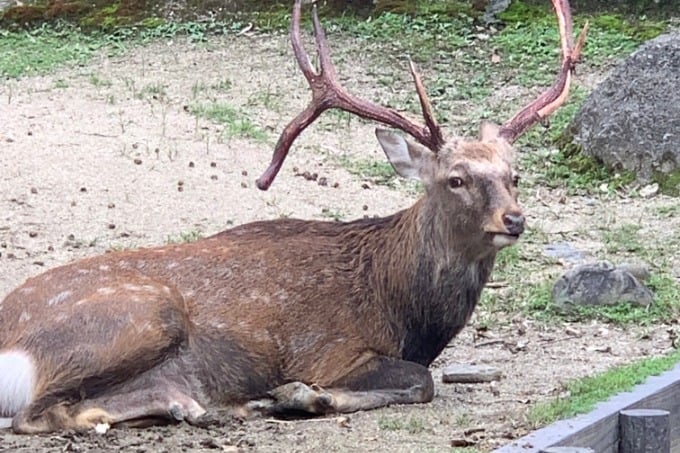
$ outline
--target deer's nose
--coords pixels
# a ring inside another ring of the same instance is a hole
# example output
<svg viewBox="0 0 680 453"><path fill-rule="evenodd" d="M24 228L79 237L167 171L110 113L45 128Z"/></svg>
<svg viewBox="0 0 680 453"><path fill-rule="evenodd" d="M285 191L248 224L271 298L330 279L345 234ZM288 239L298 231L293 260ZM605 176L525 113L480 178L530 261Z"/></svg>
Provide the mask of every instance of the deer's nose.
<svg viewBox="0 0 680 453"><path fill-rule="evenodd" d="M514 235L520 235L524 230L525 221L525 217L521 214L503 214L503 222L509 234Z"/></svg>

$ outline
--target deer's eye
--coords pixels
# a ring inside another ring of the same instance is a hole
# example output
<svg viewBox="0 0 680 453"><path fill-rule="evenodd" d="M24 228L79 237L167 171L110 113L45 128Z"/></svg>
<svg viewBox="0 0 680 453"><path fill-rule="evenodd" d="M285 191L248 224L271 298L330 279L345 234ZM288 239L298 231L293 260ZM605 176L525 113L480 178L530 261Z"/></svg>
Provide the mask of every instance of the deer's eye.
<svg viewBox="0 0 680 453"><path fill-rule="evenodd" d="M512 180L512 184L514 187L518 187L521 179L519 175L513 175Z"/></svg>
<svg viewBox="0 0 680 453"><path fill-rule="evenodd" d="M450 177L448 180L449 187L453 189L459 188L463 186L464 182L462 178L458 177Z"/></svg>

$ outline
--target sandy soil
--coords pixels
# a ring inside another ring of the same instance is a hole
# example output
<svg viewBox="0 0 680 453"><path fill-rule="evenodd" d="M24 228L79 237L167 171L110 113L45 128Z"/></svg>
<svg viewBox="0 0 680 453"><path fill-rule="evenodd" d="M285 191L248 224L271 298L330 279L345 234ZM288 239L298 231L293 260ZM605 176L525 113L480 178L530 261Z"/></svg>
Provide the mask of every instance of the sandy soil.
<svg viewBox="0 0 680 453"><path fill-rule="evenodd" d="M354 219L365 215L384 215L412 204L416 196L411 186L397 183L394 187L364 182L337 162L343 159L383 159L369 124L340 115L328 115L302 136L270 192L257 191L253 182L269 161L273 142L286 121L308 101L307 89L293 64L284 36L229 37L196 46L180 41L164 41L112 56L102 55L87 66L61 69L52 75L0 82L0 295L47 268L112 249L146 246L199 234L208 235L243 222L282 217ZM104 435L63 433L52 436L18 436L0 432L1 451L262 451L390 451L395 452L450 451L453 440L464 440L481 451L488 451L530 431L524 415L530 404L562 393L564 381L669 349L668 326L622 329L595 322L567 326L561 323L545 325L511 314L485 331L476 328L477 317L432 366L438 393L432 404L390 408L347 416L298 421L260 420L241 422L225 420L225 424L204 429L185 426L160 427L143 430L113 430ZM566 197L558 191L535 187L525 191L524 202L533 230L543 232L542 239L520 244L523 258L540 262L544 244L567 239L595 257L602 248L600 231L618 225L643 221L643 235L656 241L677 240L678 219L658 215L659 207L677 207L677 201L663 197L643 200L620 197ZM382 102L412 96L401 56L384 54L376 66L364 44L338 37L338 68L349 89ZM189 106L213 100L234 106L266 133L267 139L225 138L224 126L195 118ZM501 369L505 377L496 384L455 385L441 384L441 367L453 362L490 364ZM455 126L475 120L476 109L462 102ZM327 186L295 175L305 170L327 178ZM522 97L522 89L510 87L499 95ZM393 84L375 84L375 79L390 76ZM426 79L436 77L424 67Z"/></svg>

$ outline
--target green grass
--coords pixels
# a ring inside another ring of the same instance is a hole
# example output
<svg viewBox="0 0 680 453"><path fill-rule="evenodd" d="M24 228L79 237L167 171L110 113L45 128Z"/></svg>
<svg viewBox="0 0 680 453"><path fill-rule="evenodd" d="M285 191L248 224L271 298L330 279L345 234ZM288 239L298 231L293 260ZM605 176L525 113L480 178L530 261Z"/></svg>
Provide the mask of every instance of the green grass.
<svg viewBox="0 0 680 453"><path fill-rule="evenodd" d="M391 431L405 431L411 434L417 434L427 430L423 419L416 416L411 416L407 418L403 416L380 416L377 421L379 429Z"/></svg>
<svg viewBox="0 0 680 453"><path fill-rule="evenodd" d="M497 46L503 57L501 63L510 69L516 69L517 79L522 85L529 87L539 84L549 84L554 76L556 63L560 61L559 35L554 14L548 2L544 5L533 5L522 2L512 2L510 7L499 16L507 25L501 32L490 40L491 45ZM592 66L601 66L630 53L643 42L659 35L666 29L666 24L660 21L642 20L631 20L615 14L604 14L593 16L575 14L574 19L574 31L579 31L587 21L590 25L586 45L583 51L583 60Z"/></svg>
<svg viewBox="0 0 680 453"><path fill-rule="evenodd" d="M321 216L325 218L330 219L337 221L341 221L345 219L346 219L347 215L346 213L340 210L327 208L323 208L321 212Z"/></svg>
<svg viewBox="0 0 680 453"><path fill-rule="evenodd" d="M344 156L339 159L339 164L349 172L363 180L379 185L391 186L398 177L398 176L389 162L370 159L352 159Z"/></svg>
<svg viewBox="0 0 680 453"><path fill-rule="evenodd" d="M543 426L555 421L591 411L597 403L605 400L618 393L631 390L634 386L641 383L650 376L657 375L672 368L676 363L680 362L680 351L676 350L665 356L648 358L632 364L616 367L593 376L574 380L566 383L566 389L568 396L537 404L530 408L527 414L527 421L534 427Z"/></svg>
<svg viewBox="0 0 680 453"><path fill-rule="evenodd" d="M165 85L159 82L155 82L146 85L134 94L135 98L140 99L147 99L151 98L156 99L164 99L167 94Z"/></svg>
<svg viewBox="0 0 680 453"><path fill-rule="evenodd" d="M676 205L665 206L661 206L657 208L657 214L662 217L666 218L673 217L677 215L680 215L680 204L674 204Z"/></svg>
<svg viewBox="0 0 680 453"><path fill-rule="evenodd" d="M108 44L99 34L87 35L74 27L59 24L53 27L45 26L33 30L17 31L0 30L0 76L13 78L27 75L44 74L59 66L66 64L83 64L104 47Z"/></svg>
<svg viewBox="0 0 680 453"><path fill-rule="evenodd" d="M120 52L132 46L143 44L162 39L168 39L183 35L191 42L205 42L208 36L229 34L239 31L244 25L240 22L223 23L211 21L182 23L159 21L143 21L136 25L98 28L85 31L79 26L64 22L58 21L51 24L45 24L26 30L16 30L4 29L0 30L0 77L18 77L45 74L63 65L83 65L100 52L105 51L111 53Z"/></svg>
<svg viewBox="0 0 680 453"><path fill-rule="evenodd" d="M103 79L95 74L91 74L89 79L91 84L95 87L100 88L104 88L109 87L113 84L112 83L111 81L107 79Z"/></svg>
<svg viewBox="0 0 680 453"><path fill-rule="evenodd" d="M196 230L186 232L182 232L175 236L168 236L166 240L166 244L179 244L186 243L195 242L203 238L203 232Z"/></svg>
<svg viewBox="0 0 680 453"><path fill-rule="evenodd" d="M241 111L231 105L221 102L213 102L209 103L201 103L195 104L191 107L190 111L198 117L207 119L215 123L223 125L225 128L223 133L227 138L236 137L250 138L262 142L266 141L268 137L266 131L258 126Z"/></svg>
<svg viewBox="0 0 680 453"><path fill-rule="evenodd" d="M618 227L609 229L603 232L603 238L607 254L628 253L635 253L644 251L645 247L642 243L638 233L643 227L639 224L625 224Z"/></svg>

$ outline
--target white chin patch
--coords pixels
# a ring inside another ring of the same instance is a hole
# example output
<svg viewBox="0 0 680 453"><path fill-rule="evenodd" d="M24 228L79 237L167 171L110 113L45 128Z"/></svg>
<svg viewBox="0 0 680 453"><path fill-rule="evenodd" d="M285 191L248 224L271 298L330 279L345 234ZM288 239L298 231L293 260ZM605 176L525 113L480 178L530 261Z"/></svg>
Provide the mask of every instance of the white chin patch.
<svg viewBox="0 0 680 453"><path fill-rule="evenodd" d="M507 235L501 234L494 234L492 241L493 245L498 248L501 248L512 245L516 243L518 238L514 236Z"/></svg>

